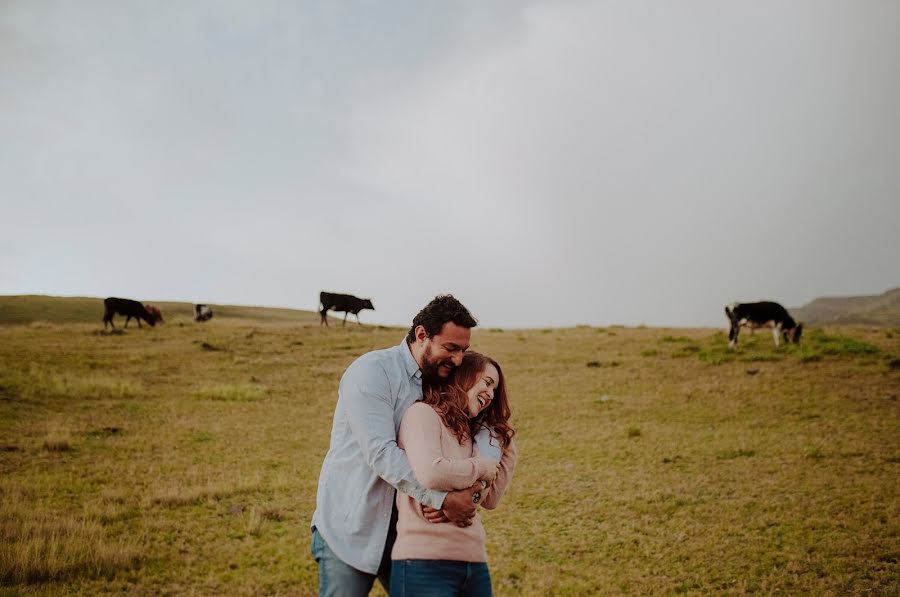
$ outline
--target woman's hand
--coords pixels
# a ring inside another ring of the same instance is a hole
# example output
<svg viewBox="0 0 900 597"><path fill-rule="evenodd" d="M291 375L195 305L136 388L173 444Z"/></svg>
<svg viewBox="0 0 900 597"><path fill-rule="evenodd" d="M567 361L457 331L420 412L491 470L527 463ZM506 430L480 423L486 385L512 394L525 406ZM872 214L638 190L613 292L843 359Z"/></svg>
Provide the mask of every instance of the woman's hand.
<svg viewBox="0 0 900 597"><path fill-rule="evenodd" d="M484 462L485 463L483 472L479 478L489 483L493 482L497 475L499 470L499 461L486 459Z"/></svg>

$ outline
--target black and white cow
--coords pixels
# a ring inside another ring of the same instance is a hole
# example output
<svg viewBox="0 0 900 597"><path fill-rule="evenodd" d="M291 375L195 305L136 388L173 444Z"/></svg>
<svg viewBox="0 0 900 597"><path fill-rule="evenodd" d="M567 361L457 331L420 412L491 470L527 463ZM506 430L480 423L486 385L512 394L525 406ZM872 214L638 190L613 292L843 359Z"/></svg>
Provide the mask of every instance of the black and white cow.
<svg viewBox="0 0 900 597"><path fill-rule="evenodd" d="M741 326L758 327L771 327L776 347L780 345L780 337L784 337L785 341L799 343L803 325L795 321L783 306L775 302L765 301L752 303L732 303L725 307L726 314L730 322L729 339L729 347L733 348L737 343Z"/></svg>
<svg viewBox="0 0 900 597"><path fill-rule="evenodd" d="M204 322L210 320L213 316L213 312L211 308L207 305L203 304L195 304L195 321L200 322Z"/></svg>
<svg viewBox="0 0 900 597"><path fill-rule="evenodd" d="M328 324L326 315L328 310L332 310L345 313L343 324L345 326L347 316L350 312L355 315L359 324L361 324L358 314L362 309L375 309L370 299L361 299L351 295L323 292L320 293L320 300L321 308L320 313L321 317L320 326L323 322L327 327Z"/></svg>

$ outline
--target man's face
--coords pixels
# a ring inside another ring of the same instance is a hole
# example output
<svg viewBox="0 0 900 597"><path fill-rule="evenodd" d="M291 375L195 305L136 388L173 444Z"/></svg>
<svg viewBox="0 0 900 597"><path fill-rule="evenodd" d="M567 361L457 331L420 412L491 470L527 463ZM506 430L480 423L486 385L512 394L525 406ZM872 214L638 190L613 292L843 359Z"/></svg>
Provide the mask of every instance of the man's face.
<svg viewBox="0 0 900 597"><path fill-rule="evenodd" d="M424 335L424 327L420 333L417 329L417 337L424 336L424 343L422 357L422 375L424 380L432 382L446 380L461 362L465 352L469 347L471 335L471 330L449 321L442 326L441 332L429 338Z"/></svg>

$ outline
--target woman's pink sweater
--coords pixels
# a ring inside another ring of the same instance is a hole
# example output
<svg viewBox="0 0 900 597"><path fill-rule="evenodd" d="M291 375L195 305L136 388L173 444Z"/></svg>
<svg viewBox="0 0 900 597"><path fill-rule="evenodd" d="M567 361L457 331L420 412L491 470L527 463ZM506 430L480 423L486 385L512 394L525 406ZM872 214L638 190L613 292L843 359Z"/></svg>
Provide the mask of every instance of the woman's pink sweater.
<svg viewBox="0 0 900 597"><path fill-rule="evenodd" d="M419 483L427 488L447 491L467 488L496 467L498 462L478 456L470 438L461 444L451 430L445 427L438 414L430 405L419 402L412 405L404 415L398 435L398 445L405 450L412 469ZM435 559L474 562L486 562L485 531L477 514L472 525L461 528L452 523L431 523L424 518L421 505L408 495L397 492L398 519L397 528L398 535L392 551L392 559ZM490 488L482 494L481 506L491 509L496 507L508 484L517 459L514 441L504 451L496 477Z"/></svg>

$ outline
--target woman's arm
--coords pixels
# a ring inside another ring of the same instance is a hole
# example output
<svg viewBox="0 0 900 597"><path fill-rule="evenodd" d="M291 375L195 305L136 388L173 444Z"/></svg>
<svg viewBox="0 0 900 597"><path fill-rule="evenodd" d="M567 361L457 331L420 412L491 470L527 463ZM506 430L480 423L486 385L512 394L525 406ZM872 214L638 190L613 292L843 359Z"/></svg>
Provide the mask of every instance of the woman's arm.
<svg viewBox="0 0 900 597"><path fill-rule="evenodd" d="M453 433L445 429L439 416L429 405L422 403L415 403L407 410L403 418L398 435L398 443L404 449L417 481L426 488L445 491L466 489L481 478L492 478L497 470L497 461L477 456L455 460L444 457L441 447L441 432Z"/></svg>
<svg viewBox="0 0 900 597"><path fill-rule="evenodd" d="M482 506L487 509L492 509L496 508L505 492L511 480L517 461L517 450L514 439L510 443L504 450L494 481L487 490L481 502Z"/></svg>

